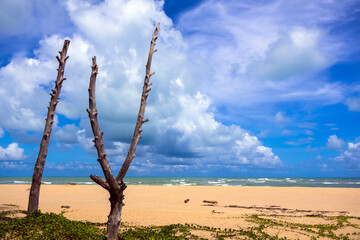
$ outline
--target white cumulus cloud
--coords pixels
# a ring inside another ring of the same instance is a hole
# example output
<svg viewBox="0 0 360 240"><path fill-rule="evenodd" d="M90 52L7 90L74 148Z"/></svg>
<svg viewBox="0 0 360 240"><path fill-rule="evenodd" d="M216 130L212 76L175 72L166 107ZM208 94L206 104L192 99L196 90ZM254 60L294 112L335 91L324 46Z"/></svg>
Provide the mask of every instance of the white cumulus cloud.
<svg viewBox="0 0 360 240"><path fill-rule="evenodd" d="M349 107L347 108L351 111L355 111L360 112L360 97L357 98L355 97L351 98L348 98L345 102L345 104Z"/></svg>
<svg viewBox="0 0 360 240"><path fill-rule="evenodd" d="M66 125L57 130L54 135L57 140L62 143L70 144L74 144L78 143L77 134L78 130L79 131L77 126L74 125L76 124L69 124L67 125Z"/></svg>
<svg viewBox="0 0 360 240"><path fill-rule="evenodd" d="M335 135L332 135L328 138L326 146L329 149L340 149L344 147L345 145L345 144L344 140L343 140L339 138Z"/></svg>
<svg viewBox="0 0 360 240"><path fill-rule="evenodd" d="M356 142L350 142L347 144L347 148L342 155L339 156L334 159L345 163L349 166L353 168L360 169L360 141L359 143L360 138L358 138L354 141Z"/></svg>
<svg viewBox="0 0 360 240"><path fill-rule="evenodd" d="M149 94L146 117L150 118L150 122L145 124L137 153L140 163L154 167L158 165L182 167L188 165L200 166L210 164L245 165L265 167L274 167L282 164L279 158L270 148L263 145L255 135L237 125L225 125L214 117L216 110L212 97L203 91L202 86L203 77L207 75L205 66L190 54L188 42L180 31L176 30L172 22L164 13L161 1L136 0L130 1L110 0L95 4L79 0L68 0L66 4L66 9L77 32L69 36L55 35L44 36L32 57L20 57L12 59L10 63L0 69L0 111L9 113L0 118L0 125L10 131L21 130L42 132L49 98L49 93L55 79L57 63L55 57L65 38L71 39L64 76L68 79L64 83L56 113L75 120L81 119L79 126L71 124L56 128L54 135L56 140L68 144L78 144L87 152L96 153L91 141L93 138L86 110L88 106L88 87L91 67L91 58L96 54L99 67L96 89L96 97L100 127L104 134L105 144L112 162L116 164L122 162L116 156L125 157L133 132L138 110L150 40L156 23L162 22L157 45L158 52L154 54L152 69L156 74L150 79L153 83L152 90ZM253 47L262 51L268 47L259 42ZM264 36L258 36L259 41ZM134 165L135 168L143 165Z"/></svg>
<svg viewBox="0 0 360 240"><path fill-rule="evenodd" d="M256 71L259 75L262 78L274 80L281 80L296 76L300 74L309 73L322 69L328 65L328 60L318 47L319 43L320 34L318 30L309 29L302 27L295 27L289 31L288 35L278 40L278 41L267 53L264 61L255 64Z"/></svg>
<svg viewBox="0 0 360 240"><path fill-rule="evenodd" d="M197 66L202 72L199 76L203 92L211 98L215 105L228 106L241 110L245 109L253 113L250 109L265 110L263 114L270 114L266 112L268 104L288 102L311 102L311 106L319 106L338 103L344 101L345 90L339 83L327 82L327 78L320 78L316 75L344 57L352 46L345 46L342 40L345 36L332 34L331 29L323 26L330 26L348 21L347 15L356 3L351 1L333 2L314 1L310 2L278 0L265 2L243 1L208 0L203 2L197 7L181 15L177 25L187 36L190 52L198 61L205 63Z"/></svg>
<svg viewBox="0 0 360 240"><path fill-rule="evenodd" d="M279 123L283 123L291 121L290 120L290 118L286 116L283 112L277 112L275 115L275 122Z"/></svg>
<svg viewBox="0 0 360 240"><path fill-rule="evenodd" d="M0 160L9 161L18 160L22 160L25 158L24 151L25 150L20 147L19 147L18 143L11 143L5 148L4 148L0 146Z"/></svg>

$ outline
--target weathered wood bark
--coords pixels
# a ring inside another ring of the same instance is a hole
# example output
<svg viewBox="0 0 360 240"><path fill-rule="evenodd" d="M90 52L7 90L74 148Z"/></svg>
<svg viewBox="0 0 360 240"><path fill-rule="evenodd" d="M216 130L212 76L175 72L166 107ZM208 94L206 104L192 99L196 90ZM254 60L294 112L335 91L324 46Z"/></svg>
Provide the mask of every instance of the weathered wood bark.
<svg viewBox="0 0 360 240"><path fill-rule="evenodd" d="M133 137L128 154L117 177L115 179L114 177L106 156L105 150L102 138L103 132L101 132L97 118L97 111L95 97L95 89L96 77L98 73L98 67L96 63L96 56L92 60L92 70L89 87L89 107L87 111L89 115L91 125L94 136L94 141L98 156L98 160L103 170L106 181L97 175L91 175L90 178L109 192L110 196L109 201L110 201L111 209L108 219L107 226L107 239L109 240L118 239L119 223L120 225L124 197L123 193L127 186L123 183L123 179L130 165L132 160L135 156L135 151L142 131L141 127L143 123L149 121L143 119L145 111L146 103L151 84L148 79L155 73L151 73L151 62L153 53L157 51L154 49L155 43L159 29L160 24L158 22L152 37L148 59L143 89L139 111Z"/></svg>
<svg viewBox="0 0 360 240"><path fill-rule="evenodd" d="M45 127L43 135L40 146L38 157L35 165L34 170L30 192L28 206L28 214L36 210L38 210L40 189L41 181L46 159L50 137L52 129L52 125L54 121L54 118L56 107L59 101L59 97L63 81L67 79L63 77L65 68L66 60L68 59L67 52L70 43L69 39L64 41L63 50L59 51L60 57L56 56L59 63L57 78L54 89L52 89L51 98L48 108L48 113L46 119Z"/></svg>

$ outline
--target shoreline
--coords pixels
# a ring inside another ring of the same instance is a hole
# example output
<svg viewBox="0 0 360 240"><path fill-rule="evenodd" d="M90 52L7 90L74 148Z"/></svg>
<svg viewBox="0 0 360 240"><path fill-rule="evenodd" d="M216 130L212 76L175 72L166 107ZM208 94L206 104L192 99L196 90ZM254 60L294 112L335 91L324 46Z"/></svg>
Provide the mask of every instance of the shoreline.
<svg viewBox="0 0 360 240"><path fill-rule="evenodd" d="M360 178L326 178L322 177L314 178L259 178L243 178L245 177L230 178L193 177L184 178L176 177L128 177L123 180L128 185L172 186L248 186L277 187L310 187L333 188L360 188ZM69 184L80 185L97 185L88 177L43 177L42 182L43 185L65 185ZM0 177L0 185L5 184L13 184L17 185L22 184L31 184L31 177Z"/></svg>

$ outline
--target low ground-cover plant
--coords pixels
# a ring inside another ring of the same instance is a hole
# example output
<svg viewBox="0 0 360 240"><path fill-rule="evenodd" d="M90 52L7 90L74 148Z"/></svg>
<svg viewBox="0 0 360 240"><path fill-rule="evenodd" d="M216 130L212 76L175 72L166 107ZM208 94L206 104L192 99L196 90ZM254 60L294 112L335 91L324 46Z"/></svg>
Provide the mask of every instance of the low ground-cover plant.
<svg viewBox="0 0 360 240"><path fill-rule="evenodd" d="M104 230L96 227L94 223L87 222L73 221L69 220L62 215L64 214L42 213L40 211L36 211L23 218L9 218L8 215L12 213L8 211L7 213L2 215L0 219L0 238L7 239L80 239L105 239Z"/></svg>
<svg viewBox="0 0 360 240"><path fill-rule="evenodd" d="M144 240L153 239L164 239L179 240L194 239L205 240L204 236L210 236L214 239L289 239L287 238L269 234L267 229L280 229L291 232L295 231L310 239L317 239L319 236L327 239L357 239L360 235L358 230L360 225L348 221L354 219L360 220L359 218L341 216L335 217L320 217L326 220L336 220L329 224L304 224L289 222L284 219L279 219L276 217L269 219L269 216L257 215L245 215L241 217L256 225L242 230L241 225L236 229L223 229L193 224L174 224L162 226L134 226L122 223L120 226L119 238L127 240L136 239ZM25 210L10 210L0 212L0 239L101 239L106 239L105 227L105 223L95 223L69 220L64 216L64 212L60 214L35 212L27 216ZM343 228L351 228L355 231L351 233L336 234L336 230ZM20 213L24 214L25 217L15 218Z"/></svg>

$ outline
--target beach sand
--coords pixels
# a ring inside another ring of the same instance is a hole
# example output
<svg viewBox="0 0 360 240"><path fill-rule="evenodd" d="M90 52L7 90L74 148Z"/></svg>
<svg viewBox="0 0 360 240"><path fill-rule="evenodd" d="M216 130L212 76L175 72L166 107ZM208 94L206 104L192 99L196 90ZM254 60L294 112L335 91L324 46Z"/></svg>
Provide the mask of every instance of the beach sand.
<svg viewBox="0 0 360 240"><path fill-rule="evenodd" d="M220 228L241 228L251 227L253 223L246 221L244 217L249 214L258 214L281 217L291 222L314 224L322 223L322 218L307 217L311 215L328 216L351 216L360 217L360 188L314 188L292 187L250 187L212 186L154 186L132 185L125 190L125 204L122 215L122 221L133 225L163 225L179 223L183 224L187 223ZM72 220L86 220L94 222L106 222L110 207L107 190L95 185L41 185L40 208L42 212L52 212L59 213L64 210L68 211L63 215ZM6 204L13 204L18 205L20 209L27 209L27 204L30 185L0 185L0 206L4 209ZM205 200L218 202L214 204L202 202ZM71 206L67 209L60 206ZM184 203L185 199L189 199L188 203ZM291 237L300 237L295 235Z"/></svg>

